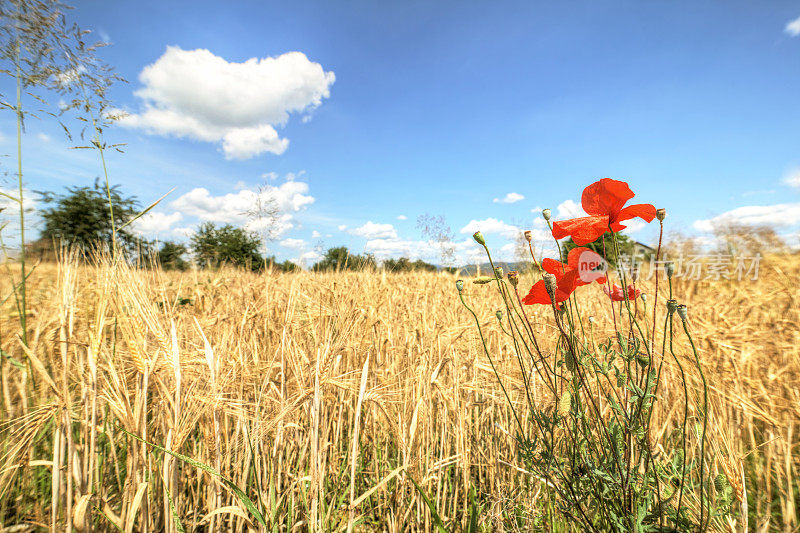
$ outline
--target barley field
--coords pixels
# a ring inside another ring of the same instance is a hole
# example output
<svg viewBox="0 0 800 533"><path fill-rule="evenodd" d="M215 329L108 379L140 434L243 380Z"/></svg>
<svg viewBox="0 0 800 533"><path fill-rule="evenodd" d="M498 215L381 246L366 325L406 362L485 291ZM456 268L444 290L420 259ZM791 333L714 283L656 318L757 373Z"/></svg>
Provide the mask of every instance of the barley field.
<svg viewBox="0 0 800 533"><path fill-rule="evenodd" d="M139 269L101 257L83 263L66 254L57 263L40 263L28 280L28 349L23 345L13 296L3 302L0 324L2 397L0 408L0 531L433 531L440 516L449 531L466 527L474 501L479 508L481 531L566 531L552 510L555 503L546 483L525 469L516 452L510 409L484 352L473 317L459 304L454 275L429 273L392 274L379 271L281 274L247 272L231 269L179 272ZM800 526L800 262L797 254L765 257L758 281L673 281L677 300L688 305L688 319L709 384L708 465L713 475L725 473L733 490L735 515L711 522L711 530L796 532ZM513 347L494 316L501 303L490 286L470 284L467 277L464 294L477 313L490 352L512 401L524 410L522 380ZM683 393L674 363L666 359L652 425L654 442L666 440L679 423ZM598 343L613 333L612 306L597 285L582 295L583 324ZM555 351L553 312L545 306L533 306L529 315L544 354ZM634 303L648 328L652 323L653 283L643 277L639 285L650 298ZM684 337L674 336L679 357L691 360ZM698 376L688 369L689 394L698 395ZM8 275L0 276L0 295L13 294ZM534 402L552 402L533 381ZM265 525L256 522L246 500L262 511ZM528 290L536 275L521 274L520 288ZM162 450L166 449L197 462L190 463ZM667 300L662 277L660 307Z"/></svg>

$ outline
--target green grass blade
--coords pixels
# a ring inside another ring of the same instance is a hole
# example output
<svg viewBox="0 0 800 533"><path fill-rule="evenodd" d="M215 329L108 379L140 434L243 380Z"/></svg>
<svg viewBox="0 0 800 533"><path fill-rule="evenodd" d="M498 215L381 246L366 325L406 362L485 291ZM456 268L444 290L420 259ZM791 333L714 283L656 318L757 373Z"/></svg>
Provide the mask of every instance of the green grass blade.
<svg viewBox="0 0 800 533"><path fill-rule="evenodd" d="M448 533L442 520L435 507L431 501L423 490L417 483L412 476L409 475L409 478L422 498L429 509L433 518L435 524L440 533Z"/></svg>
<svg viewBox="0 0 800 533"><path fill-rule="evenodd" d="M228 488L234 493L247 510L261 525L266 526L266 522L262 514L249 497L235 484L223 476L213 468L200 462L188 457L166 449L163 447L145 440L129 432L123 428L120 428L123 432L137 440L154 448L170 455L188 464L206 472L217 478Z"/></svg>

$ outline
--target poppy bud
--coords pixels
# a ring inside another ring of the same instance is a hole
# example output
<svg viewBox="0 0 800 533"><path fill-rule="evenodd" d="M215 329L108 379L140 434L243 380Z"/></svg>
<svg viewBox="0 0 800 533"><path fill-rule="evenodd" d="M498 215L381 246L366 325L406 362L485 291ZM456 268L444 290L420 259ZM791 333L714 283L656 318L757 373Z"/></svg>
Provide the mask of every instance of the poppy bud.
<svg viewBox="0 0 800 533"><path fill-rule="evenodd" d="M476 231L473 235L474 240L479 244L485 246L485 241L484 237L480 231Z"/></svg>
<svg viewBox="0 0 800 533"><path fill-rule="evenodd" d="M665 208L660 208L656 210L656 218L662 223L666 216L666 212Z"/></svg>
<svg viewBox="0 0 800 533"><path fill-rule="evenodd" d="M542 214L545 220L548 221L551 219L551 210L546 208L542 212Z"/></svg>
<svg viewBox="0 0 800 533"><path fill-rule="evenodd" d="M595 322L595 318L594 316L590 316L589 315L588 320L590 324L594 324Z"/></svg>
<svg viewBox="0 0 800 533"><path fill-rule="evenodd" d="M495 273L498 278L502 278L503 276L503 271L502 267L498 267L500 266L496 267L495 266L494 271Z"/></svg>
<svg viewBox="0 0 800 533"><path fill-rule="evenodd" d="M557 288L557 279L553 274L547 273L543 277L544 283L546 290L552 301L555 301L555 296Z"/></svg>
<svg viewBox="0 0 800 533"><path fill-rule="evenodd" d="M642 293L640 297L642 301L646 303L647 299L646 294Z"/></svg>
<svg viewBox="0 0 800 533"><path fill-rule="evenodd" d="M531 243L532 239L532 233L530 230L526 230L525 232L524 230L524 237L528 243Z"/></svg>
<svg viewBox="0 0 800 533"><path fill-rule="evenodd" d="M677 301L674 299L669 299L667 302L667 306L668 314L671 315L677 310L678 306Z"/></svg>
<svg viewBox="0 0 800 533"><path fill-rule="evenodd" d="M665 272L667 276L667 277L671 279L674 273L674 265L671 261L665 264Z"/></svg>
<svg viewBox="0 0 800 533"><path fill-rule="evenodd" d="M456 287L459 292L459 293L463 290L463 286L464 284L463 280L460 279L456 281Z"/></svg>
<svg viewBox="0 0 800 533"><path fill-rule="evenodd" d="M502 321L502 318L503 314L501 310L497 310L495 314L496 317L498 321Z"/></svg>
<svg viewBox="0 0 800 533"><path fill-rule="evenodd" d="M677 312L682 321L686 321L686 320L688 316L688 310L686 305L685 304L681 304L677 306Z"/></svg>
<svg viewBox="0 0 800 533"><path fill-rule="evenodd" d="M507 277L510 284L514 287L518 286L519 278L517 270L513 270L508 272Z"/></svg>

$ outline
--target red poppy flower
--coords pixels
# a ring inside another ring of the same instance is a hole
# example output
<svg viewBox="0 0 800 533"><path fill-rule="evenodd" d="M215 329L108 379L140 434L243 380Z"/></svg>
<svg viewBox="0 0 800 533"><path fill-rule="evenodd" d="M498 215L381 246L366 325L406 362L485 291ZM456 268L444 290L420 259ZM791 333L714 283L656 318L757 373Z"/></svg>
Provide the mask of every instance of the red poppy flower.
<svg viewBox="0 0 800 533"><path fill-rule="evenodd" d="M578 271L574 269L570 269L564 273L559 268L557 272L550 272L557 278L557 288L555 292L556 308L560 309L560 303L568 299L571 294L575 289L578 276ZM528 294L523 298L522 302L527 305L538 304L543 304L550 305L552 301L545 286L544 280L540 280L534 284ZM550 260L556 262L558 261Z"/></svg>
<svg viewBox="0 0 800 533"><path fill-rule="evenodd" d="M612 290L609 290L607 286L603 288L604 292L615 302L624 301L625 299L625 294L622 287L614 284ZM627 285L628 300L633 300L641 295L641 290L637 289L632 285Z"/></svg>
<svg viewBox="0 0 800 533"><path fill-rule="evenodd" d="M652 204L636 204L625 207L625 203L635 196L626 182L604 178L585 188L582 195L582 207L589 216L561 221L556 221L553 225L552 235L558 240L570 235L577 245L583 245L595 241L607 231L609 226L614 233L627 227L620 222L638 217L649 223L655 218L656 210Z"/></svg>
<svg viewBox="0 0 800 533"><path fill-rule="evenodd" d="M545 258L542 262L542 267L545 271L557 276L562 275L571 270L578 271L578 276L576 279L576 287L583 286L595 281L601 284L606 283L606 278L599 273L596 269L602 266L603 258L590 249L585 247L575 247L568 253L567 264L561 262L550 258Z"/></svg>

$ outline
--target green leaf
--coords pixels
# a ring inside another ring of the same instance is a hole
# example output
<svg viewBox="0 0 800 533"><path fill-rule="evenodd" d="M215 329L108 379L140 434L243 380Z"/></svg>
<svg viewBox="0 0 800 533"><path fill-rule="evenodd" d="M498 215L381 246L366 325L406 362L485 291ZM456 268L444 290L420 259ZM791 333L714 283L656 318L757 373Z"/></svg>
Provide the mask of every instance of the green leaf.
<svg viewBox="0 0 800 533"><path fill-rule="evenodd" d="M158 450L168 454L182 461L206 472L217 478L236 495L239 500L261 525L266 526L266 522L262 514L246 494L235 484L223 476L211 467L188 457L166 449L163 447L145 440L123 428L119 428L125 433L133 438Z"/></svg>

